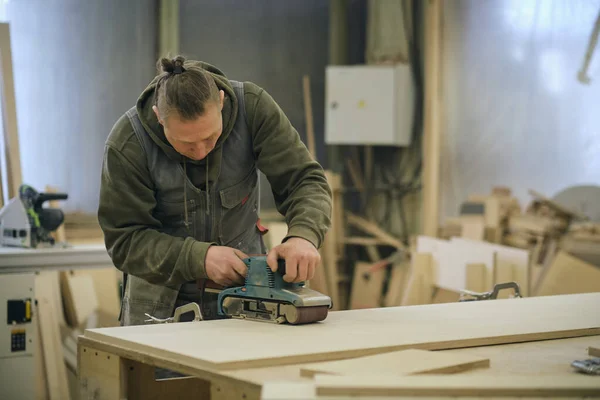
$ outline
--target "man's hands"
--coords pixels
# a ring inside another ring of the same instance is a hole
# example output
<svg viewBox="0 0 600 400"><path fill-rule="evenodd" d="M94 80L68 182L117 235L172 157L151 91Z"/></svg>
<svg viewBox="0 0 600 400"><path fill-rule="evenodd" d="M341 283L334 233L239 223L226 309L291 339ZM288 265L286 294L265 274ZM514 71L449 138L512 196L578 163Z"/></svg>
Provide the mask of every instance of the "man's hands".
<svg viewBox="0 0 600 400"><path fill-rule="evenodd" d="M267 262L272 271L277 271L277 259L285 259L286 267L286 275L283 277L286 282L300 282L312 279L315 273L315 269L319 266L321 259L319 252L312 243L302 238L296 237L292 237L285 242L271 249L267 256Z"/></svg>
<svg viewBox="0 0 600 400"><path fill-rule="evenodd" d="M235 284L243 284L248 269L242 259L249 257L241 251L230 247L222 246L210 246L206 254L205 263L205 268L208 278L214 282L224 287L231 286Z"/></svg>

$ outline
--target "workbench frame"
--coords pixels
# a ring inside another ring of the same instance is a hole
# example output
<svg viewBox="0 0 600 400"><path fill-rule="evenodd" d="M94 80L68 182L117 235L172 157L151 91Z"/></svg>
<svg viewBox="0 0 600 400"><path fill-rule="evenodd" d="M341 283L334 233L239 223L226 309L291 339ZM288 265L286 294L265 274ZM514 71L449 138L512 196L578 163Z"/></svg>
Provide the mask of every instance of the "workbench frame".
<svg viewBox="0 0 600 400"><path fill-rule="evenodd" d="M140 399L185 398L220 400L224 399L239 400L261 400L263 385L267 382L279 381L284 382L311 382L310 378L299 378L300 365L294 365L233 371L219 371L187 367L172 359L151 357L141 352L81 336L78 345L78 361L80 392L80 399L116 400L126 398L130 400ZM600 344L600 335L573 338L545 340L519 343L446 350L452 352L467 352L490 358L491 364L489 369L468 371L462 374L488 374L505 373L545 375L568 374L575 373L570 365L573 360L589 358L587 347ZM156 381L154 375L154 367L165 368L185 374L190 377L168 379Z"/></svg>

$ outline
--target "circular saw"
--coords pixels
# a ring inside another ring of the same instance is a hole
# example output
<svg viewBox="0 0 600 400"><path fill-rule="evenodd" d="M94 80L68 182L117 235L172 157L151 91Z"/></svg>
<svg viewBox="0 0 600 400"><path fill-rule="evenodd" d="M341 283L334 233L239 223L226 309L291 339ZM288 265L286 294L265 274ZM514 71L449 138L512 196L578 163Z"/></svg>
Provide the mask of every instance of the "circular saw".
<svg viewBox="0 0 600 400"><path fill-rule="evenodd" d="M319 322L325 319L332 304L330 297L306 287L305 282L293 283L286 282L283 278L285 274L285 260L278 260L278 269L274 273L267 264L266 256L252 256L243 260L248 268L244 286L226 288L218 293L218 313L223 316L234 318L254 320L281 324L286 323L295 325Z"/></svg>

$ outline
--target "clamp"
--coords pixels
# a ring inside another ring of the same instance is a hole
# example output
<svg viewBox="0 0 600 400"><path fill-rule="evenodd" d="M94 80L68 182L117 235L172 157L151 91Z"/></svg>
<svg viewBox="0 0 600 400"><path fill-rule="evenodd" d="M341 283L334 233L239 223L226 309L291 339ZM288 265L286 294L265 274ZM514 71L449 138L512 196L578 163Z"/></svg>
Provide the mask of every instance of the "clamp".
<svg viewBox="0 0 600 400"><path fill-rule="evenodd" d="M507 283L496 284L492 291L480 293L467 290L461 291L460 295L459 302L473 301L482 300L493 300L497 299L498 294L500 290L513 288L514 292L514 297L518 298L522 298L518 284L515 282L505 282Z"/></svg>
<svg viewBox="0 0 600 400"><path fill-rule="evenodd" d="M195 312L194 313L194 321L202 321L202 314L199 305L193 302L176 308L173 317L162 319L157 318L152 316L147 313L144 314L150 319L145 320L145 322L160 323L172 323L179 322L181 315L191 311Z"/></svg>

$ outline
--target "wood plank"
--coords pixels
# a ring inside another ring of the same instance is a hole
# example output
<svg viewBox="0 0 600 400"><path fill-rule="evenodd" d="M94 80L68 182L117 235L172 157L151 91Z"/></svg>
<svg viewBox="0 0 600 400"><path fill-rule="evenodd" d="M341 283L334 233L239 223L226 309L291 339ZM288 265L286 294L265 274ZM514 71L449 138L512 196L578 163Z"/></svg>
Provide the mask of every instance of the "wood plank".
<svg viewBox="0 0 600 400"><path fill-rule="evenodd" d="M56 310L60 309L62 315L62 306L59 307L56 303L55 286L59 285L57 272L41 273L36 279L35 286L35 291L37 303L37 311L39 315L41 345L43 350L47 385L48 385L49 400L69 400L70 398L66 367L63 357L61 336L59 323L60 319L56 314Z"/></svg>
<svg viewBox="0 0 600 400"><path fill-rule="evenodd" d="M110 320L104 321L111 324L108 326L119 326L118 318L120 310L120 290L118 280L121 276L121 272L113 268L95 268L93 269L80 269L68 271L71 275L77 277L86 276L92 279L94 286L94 290L98 300L98 305L97 309L105 315Z"/></svg>
<svg viewBox="0 0 600 400"><path fill-rule="evenodd" d="M305 113L306 133L307 146L310 153L316 161L317 157L315 142L314 129L314 124L312 108L312 103L310 85L310 77L307 75L303 75L303 92Z"/></svg>
<svg viewBox="0 0 600 400"><path fill-rule="evenodd" d="M392 266L391 278L388 285L388 289L384 301L384 306L389 307L397 306L401 305L402 295L405 289L407 279L410 267L410 262L406 260Z"/></svg>
<svg viewBox="0 0 600 400"><path fill-rule="evenodd" d="M84 336L114 346L145 354L149 357L173 360L182 365L202 369L233 369L283 365L296 363L326 361L381 353L412 348L435 350L581 336L600 334L600 314L597 309L600 299L600 293L585 294L417 306L331 312L324 322L295 326L233 319L184 323L119 327L86 330ZM214 343L229 343L225 348ZM445 329L438 329L442 322ZM255 345L267 342L266 346Z"/></svg>
<svg viewBox="0 0 600 400"><path fill-rule="evenodd" d="M350 309L363 309L381 307L381 302L382 290L385 277L385 269L381 268L375 271L371 271L372 263L358 262L355 266L350 299Z"/></svg>
<svg viewBox="0 0 600 400"><path fill-rule="evenodd" d="M590 356L596 357L600 357L600 347L594 347L590 346L588 349L588 352Z"/></svg>
<svg viewBox="0 0 600 400"><path fill-rule="evenodd" d="M3 125L4 147L7 166L8 188L8 199L11 199L19 195L18 189L22 182L20 151L14 83L12 55L9 23L0 23L0 42L1 84L0 86L2 91L1 96L3 109L2 111Z"/></svg>
<svg viewBox="0 0 600 400"><path fill-rule="evenodd" d="M433 270L433 263L431 253L414 253L411 262L411 266L410 273L406 287L402 297L401 305L406 306L430 304L432 299L434 277Z"/></svg>
<svg viewBox="0 0 600 400"><path fill-rule="evenodd" d="M361 217L346 211L346 215L348 223L351 224L367 233L369 233L389 245L395 247L399 249L406 249L406 247L401 241L385 231L375 224Z"/></svg>
<svg viewBox="0 0 600 400"><path fill-rule="evenodd" d="M529 289L530 283L529 275L530 277L530 252L526 250L516 248L507 246L479 241L468 240L463 238L452 238L451 242L467 242L475 246L486 248L492 251L496 252L496 258L497 264L512 264L514 269L514 274L513 279L518 283L523 296L528 296L530 292ZM490 288L485 290L490 290Z"/></svg>
<svg viewBox="0 0 600 400"><path fill-rule="evenodd" d="M483 216L462 216L461 219L461 237L468 239L477 240L483 240L485 231L485 221Z"/></svg>
<svg viewBox="0 0 600 400"><path fill-rule="evenodd" d="M425 3L425 45L425 72L423 146L423 205L422 210L423 214L423 234L436 237L439 224L440 179L440 162L442 110L442 87L441 66L442 42L441 38L442 32L443 6L441 0L431 0Z"/></svg>
<svg viewBox="0 0 600 400"><path fill-rule="evenodd" d="M312 378L318 374L347 375L365 374L372 375L390 375L437 374L448 374L461 372L476 368L487 368L490 364L490 360L486 358L415 349L405 350L370 356L330 362L302 365L300 369L301 376Z"/></svg>
<svg viewBox="0 0 600 400"><path fill-rule="evenodd" d="M317 395L342 396L413 396L417 397L428 396L469 396L488 397L511 396L534 397L596 396L600 395L600 387L596 379L592 377L572 374L574 375L544 376L501 375L479 377L474 380L473 376L451 375L440 375L391 377L366 375L346 376L320 375L315 376Z"/></svg>
<svg viewBox="0 0 600 400"><path fill-rule="evenodd" d="M434 304L452 303L456 302L460 300L460 293L452 290L436 287L434 287L433 292L431 303Z"/></svg>
<svg viewBox="0 0 600 400"><path fill-rule="evenodd" d="M97 311L99 307L98 299L94 285L94 281L90 275L75 275L61 270L61 287L67 321L71 327L76 328L83 327L90 315Z"/></svg>
<svg viewBox="0 0 600 400"><path fill-rule="evenodd" d="M511 263L504 261L500 262L496 262L494 266L494 283L495 285L503 283L511 282L515 281L515 266ZM497 299L507 299L513 295L512 290L503 290L498 293Z"/></svg>
<svg viewBox="0 0 600 400"><path fill-rule="evenodd" d="M544 271L537 289L536 295L539 296L593 292L600 292L600 268L587 263L561 250L556 256L551 265Z"/></svg>
<svg viewBox="0 0 600 400"><path fill-rule="evenodd" d="M472 263L466 265L466 278L465 287L467 290L479 293L485 292L492 289L486 285L488 282L487 275L488 272L485 264L476 263Z"/></svg>
<svg viewBox="0 0 600 400"><path fill-rule="evenodd" d="M488 279L486 286L491 287L493 284L493 274L495 251L489 247L479 246L474 244L470 241L456 239L449 241L441 240L420 235L417 239L417 252L430 252L434 260L435 272L435 278L434 283L440 287L456 291L460 291L465 288L466 276L466 268L467 264L476 263L480 263L485 265L488 272L485 277Z"/></svg>

